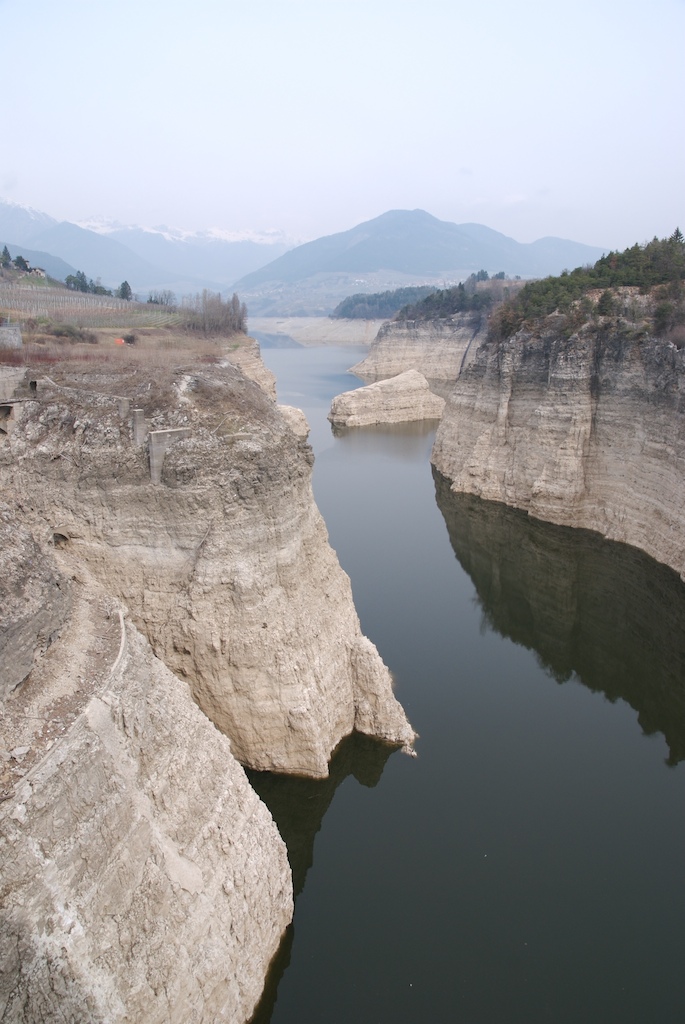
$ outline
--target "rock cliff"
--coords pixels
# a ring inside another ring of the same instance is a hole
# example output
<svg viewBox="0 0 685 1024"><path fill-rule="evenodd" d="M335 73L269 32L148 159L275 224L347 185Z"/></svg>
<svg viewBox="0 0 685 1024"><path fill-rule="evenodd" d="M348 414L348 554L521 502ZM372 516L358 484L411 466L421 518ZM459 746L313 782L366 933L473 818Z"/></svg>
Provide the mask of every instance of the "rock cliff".
<svg viewBox="0 0 685 1024"><path fill-rule="evenodd" d="M559 524L596 530L605 537L636 546L685 576L685 350L651 336L645 324L606 318L585 324L569 337L564 318L555 314L542 321L535 330L522 330L506 340L484 342L460 376L450 396L435 441L432 460L436 468L452 481L453 489L522 508L538 518Z"/></svg>
<svg viewBox="0 0 685 1024"><path fill-rule="evenodd" d="M365 359L350 370L364 379L375 380L394 376L410 369L417 370L431 381L453 381L475 353L476 349L487 333L487 318L482 314L464 313L445 320L427 321L400 321L388 323L380 329Z"/></svg>
<svg viewBox="0 0 685 1024"><path fill-rule="evenodd" d="M265 975L292 915L292 885L285 847L270 816L231 753L229 740L219 733L192 701L188 688L155 657L146 641L75 559L62 557L63 567L73 571L74 607L59 636L25 684L7 698L0 723L0 746L18 745L4 756L0 810L0 1019L15 1022L67 1020L82 1022L241 1022L249 1019L261 995Z"/></svg>
<svg viewBox="0 0 685 1024"><path fill-rule="evenodd" d="M51 1021L245 1022L254 1013L268 968L292 915L292 877L283 840L240 765L325 778L332 750L354 730L405 746L414 738L377 650L360 632L348 578L338 564L311 493L311 456L304 417L295 410L281 411L262 389L226 360L175 365L163 354L86 355L78 362L51 364L49 377L32 370L22 391L8 399L8 430L0 434L0 611L0 651L4 701L0 718L0 1020ZM245 369L264 378L249 353Z"/></svg>
<svg viewBox="0 0 685 1024"><path fill-rule="evenodd" d="M187 680L197 703L231 739L234 756L252 768L326 776L331 750L354 729L397 744L409 744L414 736L392 691L390 676L373 645L361 633L348 578L339 566L311 492L311 450L291 429L264 392L230 365L144 369L136 363L124 369L59 367L15 408L16 426L0 446L0 480L6 493L23 496L42 521L126 608L169 670ZM176 430L157 468L161 484L151 482L147 442L136 444L121 396L145 419L145 430Z"/></svg>
<svg viewBox="0 0 685 1024"><path fill-rule="evenodd" d="M328 418L334 427L354 427L388 423L413 422L440 418L445 404L444 400L430 391L426 378L416 370L409 370L396 376L336 396L333 400Z"/></svg>

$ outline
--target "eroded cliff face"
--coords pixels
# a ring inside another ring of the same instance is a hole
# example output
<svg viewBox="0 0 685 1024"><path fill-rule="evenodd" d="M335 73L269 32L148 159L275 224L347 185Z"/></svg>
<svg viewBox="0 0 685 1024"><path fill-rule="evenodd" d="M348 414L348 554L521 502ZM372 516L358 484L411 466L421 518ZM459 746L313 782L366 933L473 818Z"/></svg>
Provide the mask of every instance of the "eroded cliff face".
<svg viewBox="0 0 685 1024"><path fill-rule="evenodd" d="M0 764L2 799L0 806L0 1020L31 1023L59 1020L86 1022L244 1022L250 1017L260 997L266 972L292 915L292 883L285 847L269 814L233 756L229 744L193 702L186 685L155 658L146 640L120 613L111 598L72 557L61 556L62 570L72 573L73 605L57 639L25 682L6 699L0 721L0 747L14 747Z"/></svg>
<svg viewBox="0 0 685 1024"><path fill-rule="evenodd" d="M311 493L311 456L303 415L294 409L282 413L264 391L228 362L172 367L164 357L121 355L51 366L49 378L32 371L23 390L14 396L0 444L0 613L0 663L3 673L0 743L0 1019L11 1021L190 1022L243 1024L253 1014L293 909L292 875L283 840L239 763L318 778L327 775L331 751L353 730L407 746L414 737L376 649L361 633L347 576L341 571ZM246 368L269 386L251 354Z"/></svg>
<svg viewBox="0 0 685 1024"><path fill-rule="evenodd" d="M0 656L3 665L0 674L0 702L27 677L36 662L58 636L69 610L71 585L69 579L57 567L54 558L37 544L31 532L19 521L16 509L0 501L0 592L3 598Z"/></svg>
<svg viewBox="0 0 685 1024"><path fill-rule="evenodd" d="M480 346L473 362L462 372L450 396L435 441L432 460L436 468L451 480L453 489L511 505L549 522L595 530L608 538L636 546L685 576L685 351L649 335L644 328L620 319L587 324L569 338L563 333L564 318L552 314L534 333L523 330L505 341L488 341Z"/></svg>
<svg viewBox="0 0 685 1024"><path fill-rule="evenodd" d="M487 317L480 314L464 313L445 320L427 321L394 321L382 326L365 359L351 368L352 372L366 380L376 380L394 376L411 369L417 370L425 377L432 381L454 381L475 354L476 349L487 333Z"/></svg>
<svg viewBox="0 0 685 1024"><path fill-rule="evenodd" d="M22 497L51 532L63 539L70 551L126 608L169 670L187 680L198 705L230 737L235 757L252 768L325 776L331 751L353 729L398 744L410 744L413 732L392 693L390 676L373 645L361 633L348 579L339 566L311 493L311 450L291 429L264 392L233 366L147 368L136 366L55 369L15 410L16 425L0 449L0 478L6 493ZM144 411L146 428L181 430L165 451L159 486L150 482L149 441L137 444L122 396Z"/></svg>

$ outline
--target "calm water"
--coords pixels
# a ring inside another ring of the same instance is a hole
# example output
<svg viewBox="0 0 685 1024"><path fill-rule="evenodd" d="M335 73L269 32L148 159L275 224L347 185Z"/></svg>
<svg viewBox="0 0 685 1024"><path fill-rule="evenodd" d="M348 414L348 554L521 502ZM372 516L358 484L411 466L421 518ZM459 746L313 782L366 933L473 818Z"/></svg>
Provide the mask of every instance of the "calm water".
<svg viewBox="0 0 685 1024"><path fill-rule="evenodd" d="M414 1024L449 1021L461 1024L588 1024L685 1021L685 590L676 576L629 548L600 541L592 534L536 523L506 508L452 495L428 465L433 434L417 429L367 429L334 438L325 419L333 395L360 383L343 372L362 351L321 349L263 350L265 360L278 377L279 401L304 407L313 430L315 493L339 559L351 578L361 623L396 676L396 692L419 735L417 760L359 738L342 744L325 783L253 775L288 844L298 894L294 921L257 1018L260 1024Z"/></svg>

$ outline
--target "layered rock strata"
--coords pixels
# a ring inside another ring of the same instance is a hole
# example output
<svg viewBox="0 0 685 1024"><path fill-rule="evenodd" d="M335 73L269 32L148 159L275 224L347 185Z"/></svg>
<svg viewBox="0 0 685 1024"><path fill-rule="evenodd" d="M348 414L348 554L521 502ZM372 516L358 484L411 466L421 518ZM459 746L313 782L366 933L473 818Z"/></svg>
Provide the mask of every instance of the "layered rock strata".
<svg viewBox="0 0 685 1024"><path fill-rule="evenodd" d="M480 342L485 339L487 332L487 317L481 314L465 313L445 320L425 321L393 321L381 327L365 359L350 369L365 380L376 380L395 376L409 369L417 370L431 381L453 381L473 357Z"/></svg>
<svg viewBox="0 0 685 1024"><path fill-rule="evenodd" d="M25 1022L59 1019L95 1022L245 1022L253 1014L293 909L292 877L283 840L239 763L314 777L327 776L330 753L353 730L409 746L414 737L376 648L361 634L348 579L339 567L311 493L311 456L304 417L293 409L282 414L264 392L227 361L198 370L135 362L112 366L105 360L94 366L57 366L12 405L12 430L0 436L0 484L6 502L0 510L0 654L4 686L0 733L0 1018Z"/></svg>
<svg viewBox="0 0 685 1024"><path fill-rule="evenodd" d="M398 744L410 744L414 735L392 691L390 676L373 645L361 633L348 579L339 566L311 492L311 449L293 434L273 403L234 367L214 365L203 370L134 367L115 374L107 369L53 372L50 381L41 381L33 401L23 401L17 426L0 447L0 480L7 493L29 496L34 512L67 542L70 551L124 604L162 662L188 683L199 706L231 739L234 754L242 763L258 769L326 776L331 751L353 729ZM166 448L158 487L151 482L147 444L133 445L130 421L122 418L111 393L130 398L130 408L142 408L147 429L190 429L190 434Z"/></svg>
<svg viewBox="0 0 685 1024"><path fill-rule="evenodd" d="M108 1024L140 1020L157 1024L249 1020L261 995L265 975L292 915L292 885L285 847L270 816L231 753L229 740L218 732L192 700L188 688L155 657L146 641L72 558L74 606L61 634L27 682L6 700L0 722L0 746L17 742L3 773L0 809L0 1019L16 1022L67 1020Z"/></svg>
<svg viewBox="0 0 685 1024"><path fill-rule="evenodd" d="M36 661L56 639L67 616L70 605L70 581L57 567L53 558L39 547L30 531L18 521L16 510L0 501L0 591L2 603L0 614L0 702L28 676Z"/></svg>
<svg viewBox="0 0 685 1024"><path fill-rule="evenodd" d="M605 537L637 546L685 577L685 351L649 335L645 326L618 320L589 323L568 337L563 317L552 315L534 331L523 330L509 339L482 343L472 363L462 372L449 398L436 437L432 460L437 469L452 481L452 489L512 505L550 522L595 530Z"/></svg>
<svg viewBox="0 0 685 1024"><path fill-rule="evenodd" d="M408 370L396 376L336 396L333 400L328 418L334 427L355 427L387 423L396 423L440 419L446 401L431 392L426 378L416 370Z"/></svg>

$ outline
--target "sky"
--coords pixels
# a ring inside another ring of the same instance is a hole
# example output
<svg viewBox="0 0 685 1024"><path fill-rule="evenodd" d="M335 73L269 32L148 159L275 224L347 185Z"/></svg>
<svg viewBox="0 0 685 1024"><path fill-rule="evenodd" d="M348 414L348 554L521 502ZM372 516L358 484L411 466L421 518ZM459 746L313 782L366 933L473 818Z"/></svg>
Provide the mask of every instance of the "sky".
<svg viewBox="0 0 685 1024"><path fill-rule="evenodd" d="M0 130L0 198L34 207L57 218L80 222L100 217L126 224L235 232L279 232L298 242L344 230L391 209L423 209L446 221L482 223L524 242L551 235L615 249L685 228L685 133L683 129L685 0L579 0L562 4L546 0L259 0L59 0L0 0L0 64L5 82Z"/></svg>

